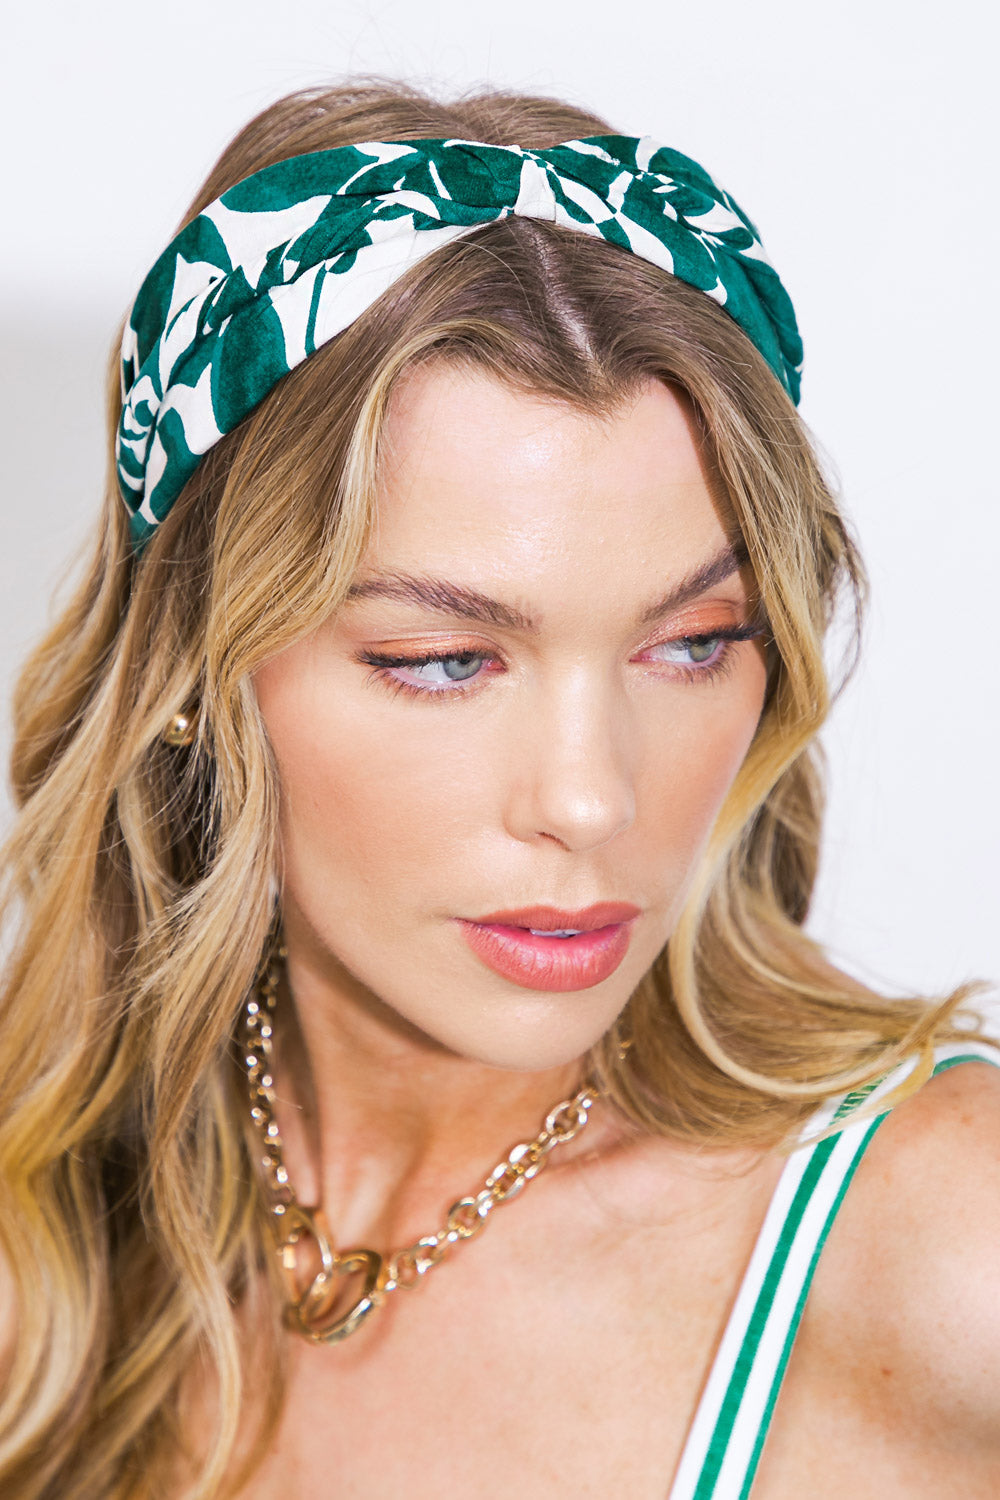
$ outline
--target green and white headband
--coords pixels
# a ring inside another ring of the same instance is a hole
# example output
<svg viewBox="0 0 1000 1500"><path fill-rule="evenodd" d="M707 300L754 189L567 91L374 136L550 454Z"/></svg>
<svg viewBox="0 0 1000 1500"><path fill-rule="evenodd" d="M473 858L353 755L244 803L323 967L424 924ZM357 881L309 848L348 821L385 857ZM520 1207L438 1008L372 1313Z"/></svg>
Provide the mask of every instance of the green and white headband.
<svg viewBox="0 0 1000 1500"><path fill-rule="evenodd" d="M140 551L208 450L239 423L283 376L356 319L409 267L444 243L512 214L550 221L617 244L703 291L727 310L757 347L794 402L798 400L802 350L791 300L764 254L755 226L695 161L644 136L597 135L537 150L456 139L366 142L290 158L255 173L221 195L178 233L145 277L124 331L121 362L123 408L116 443L117 470L135 548Z"/></svg>

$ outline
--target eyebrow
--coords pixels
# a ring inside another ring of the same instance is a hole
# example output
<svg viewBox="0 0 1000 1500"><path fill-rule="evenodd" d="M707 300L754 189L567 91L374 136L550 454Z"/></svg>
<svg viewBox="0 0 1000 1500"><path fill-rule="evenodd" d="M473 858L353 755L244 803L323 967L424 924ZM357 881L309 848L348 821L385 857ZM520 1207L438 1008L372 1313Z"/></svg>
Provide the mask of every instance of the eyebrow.
<svg viewBox="0 0 1000 1500"><path fill-rule="evenodd" d="M744 542L740 540L726 546L713 558L681 579L664 597L644 612L641 618L641 624L651 624L685 605L709 590L725 581L749 563L749 555Z"/></svg>
<svg viewBox="0 0 1000 1500"><path fill-rule="evenodd" d="M390 573L376 576L352 585L346 594L347 602L376 597L414 604L430 610L526 633L537 633L538 623L531 615L476 590L440 580Z"/></svg>
<svg viewBox="0 0 1000 1500"><path fill-rule="evenodd" d="M539 621L527 612L476 590L442 580L397 573L385 573L357 582L348 589L346 603L368 598L382 598L416 605L429 610L529 634L539 632ZM748 562L748 552L741 540L725 547L713 558L681 579L659 600L641 613L640 623L646 625L664 617L730 577Z"/></svg>

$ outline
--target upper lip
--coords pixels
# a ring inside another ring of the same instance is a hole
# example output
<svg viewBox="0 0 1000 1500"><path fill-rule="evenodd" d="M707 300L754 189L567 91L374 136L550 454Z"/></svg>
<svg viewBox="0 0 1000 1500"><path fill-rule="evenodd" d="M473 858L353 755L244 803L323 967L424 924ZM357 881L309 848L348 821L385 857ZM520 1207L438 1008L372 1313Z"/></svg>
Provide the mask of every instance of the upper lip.
<svg viewBox="0 0 1000 1500"><path fill-rule="evenodd" d="M499 911L474 919L477 925L497 925L518 927L540 931L592 931L633 920L641 914L640 908L628 903L616 902L599 902L585 909L573 911L542 905Z"/></svg>

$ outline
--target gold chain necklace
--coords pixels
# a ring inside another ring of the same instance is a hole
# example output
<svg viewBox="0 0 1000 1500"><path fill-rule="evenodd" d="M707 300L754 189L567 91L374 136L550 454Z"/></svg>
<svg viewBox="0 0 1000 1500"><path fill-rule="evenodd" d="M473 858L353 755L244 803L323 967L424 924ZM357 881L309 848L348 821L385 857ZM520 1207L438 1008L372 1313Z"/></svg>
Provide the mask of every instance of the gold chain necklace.
<svg viewBox="0 0 1000 1500"><path fill-rule="evenodd" d="M542 1129L532 1141L516 1144L485 1180L478 1193L458 1199L448 1211L443 1228L390 1255L387 1260L371 1249L334 1250L329 1226L321 1208L305 1209L298 1200L283 1161L282 1144L273 1109L275 1095L271 1070L273 1023L281 961L287 956L283 945L275 945L244 1010L240 1039L250 1091L251 1118L263 1145L262 1165L270 1201L270 1217L276 1238L279 1263L288 1294L287 1321L298 1331L316 1343L338 1343L358 1328L391 1292L413 1289L430 1269L440 1264L453 1244L479 1235L494 1208L516 1196L543 1168L551 1150L572 1140L586 1124L600 1091L590 1080L572 1098L559 1103L547 1115ZM313 1239L321 1267L303 1289L299 1285L298 1248L305 1238ZM345 1311L336 1313L340 1278L360 1273L365 1277L361 1296Z"/></svg>

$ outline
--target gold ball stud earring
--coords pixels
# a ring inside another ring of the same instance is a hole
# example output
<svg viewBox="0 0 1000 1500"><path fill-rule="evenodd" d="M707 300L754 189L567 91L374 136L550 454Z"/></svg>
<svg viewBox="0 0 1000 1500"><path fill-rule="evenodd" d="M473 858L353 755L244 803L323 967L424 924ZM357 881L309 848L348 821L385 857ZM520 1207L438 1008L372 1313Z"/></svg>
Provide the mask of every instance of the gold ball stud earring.
<svg viewBox="0 0 1000 1500"><path fill-rule="evenodd" d="M163 733L163 740L169 746L175 748L190 746L193 742L196 734L197 724L197 714L176 713L172 718Z"/></svg>

